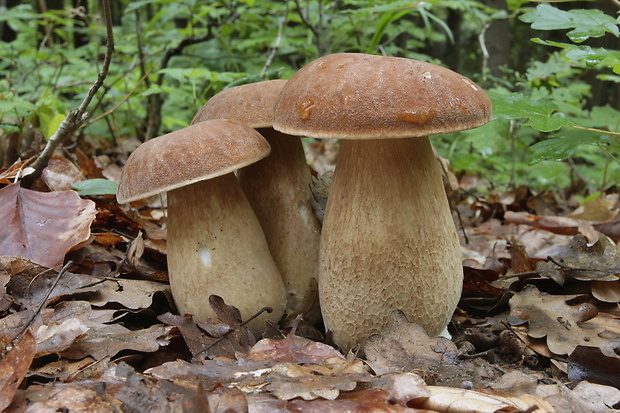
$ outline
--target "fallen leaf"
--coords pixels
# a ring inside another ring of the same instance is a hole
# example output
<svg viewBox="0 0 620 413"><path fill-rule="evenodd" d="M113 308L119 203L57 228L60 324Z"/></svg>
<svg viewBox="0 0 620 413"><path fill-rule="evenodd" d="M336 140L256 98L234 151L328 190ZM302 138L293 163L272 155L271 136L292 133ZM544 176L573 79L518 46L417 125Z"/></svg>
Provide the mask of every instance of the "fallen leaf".
<svg viewBox="0 0 620 413"><path fill-rule="evenodd" d="M3 411L10 405L17 389L24 378L33 360L36 348L36 342L30 330L26 330L17 340L10 342L8 348L4 348L0 354L0 410Z"/></svg>
<svg viewBox="0 0 620 413"><path fill-rule="evenodd" d="M315 365L311 364L301 365L285 362L276 363L268 373L268 382L266 389L280 399L285 400L291 400L299 397L305 400L312 400L320 397L329 400L335 400L339 395L341 391L350 391L356 388L358 382L370 381L370 376L361 360L357 359L350 361L339 358L332 358L327 360L321 365Z"/></svg>
<svg viewBox="0 0 620 413"><path fill-rule="evenodd" d="M546 401L535 396L526 395L516 396L506 395L500 392L486 391L485 392L453 388L437 386L428 386L431 392L431 396L418 401L418 403L409 403L414 407L427 409L441 413L491 413L516 411L542 413L554 413L555 411L551 405Z"/></svg>
<svg viewBox="0 0 620 413"><path fill-rule="evenodd" d="M620 358L616 356L609 356L602 353L601 349L594 347L588 347L580 345L571 353L568 359L568 379L574 382L587 381L603 385L612 386L620 390Z"/></svg>
<svg viewBox="0 0 620 413"><path fill-rule="evenodd" d="M283 339L278 340L274 339L263 339L257 342L249 351L247 358L253 360L285 361L295 363L301 363L321 364L327 359L333 357L338 357L344 359L343 355L333 347L301 337L295 335L295 329L292 329L290 333Z"/></svg>
<svg viewBox="0 0 620 413"><path fill-rule="evenodd" d="M231 388L226 388L222 386L217 386L212 392L207 395L208 405L208 413L248 413L248 401L245 394L242 391L235 387Z"/></svg>
<svg viewBox="0 0 620 413"><path fill-rule="evenodd" d="M367 338L363 346L368 363L377 375L399 372L413 372L420 371L437 373L442 365L452 365L456 364L457 349L453 342L443 337L429 337L421 326L408 321L403 311L394 311L380 334L374 334Z"/></svg>
<svg viewBox="0 0 620 413"><path fill-rule="evenodd" d="M361 412L386 413L403 413L407 412L414 413L433 413L426 410L413 409L401 404L395 403L391 395L388 391L380 389L366 389L358 391L344 393L336 400L329 400L317 399L309 401L296 399L288 402L285 411L311 413L328 413Z"/></svg>
<svg viewBox="0 0 620 413"><path fill-rule="evenodd" d="M0 251L6 256L23 257L49 268L61 265L65 255L71 248L88 240L90 236L90 226L96 215L95 204L91 201L82 199L73 191L63 191L44 193L21 188L19 184L12 184L0 189Z"/></svg>
<svg viewBox="0 0 620 413"><path fill-rule="evenodd" d="M549 258L549 261L540 263L536 271L543 276L547 276L555 281L562 286L566 278L584 281L617 281L620 276L620 247L616 246L609 238L601 234L597 242L589 247L586 238L579 233L571 241L568 247L561 252Z"/></svg>
<svg viewBox="0 0 620 413"><path fill-rule="evenodd" d="M620 340L600 337L605 328L586 322L596 316L598 311L594 305L579 300L580 296L551 295L540 292L535 286L527 285L522 291L514 295L510 300L511 311L507 321L513 325L519 325L528 322L528 336L535 338L541 338L546 337L547 345L550 351L558 355L567 355L573 352L578 345L600 347L605 355L614 356L614 349L620 347ZM571 301L576 303L570 306Z"/></svg>
<svg viewBox="0 0 620 413"><path fill-rule="evenodd" d="M58 155L53 155L49 161L48 165L43 169L41 177L48 187L53 191L60 191L71 190L74 183L84 180L84 178L76 166L70 160Z"/></svg>

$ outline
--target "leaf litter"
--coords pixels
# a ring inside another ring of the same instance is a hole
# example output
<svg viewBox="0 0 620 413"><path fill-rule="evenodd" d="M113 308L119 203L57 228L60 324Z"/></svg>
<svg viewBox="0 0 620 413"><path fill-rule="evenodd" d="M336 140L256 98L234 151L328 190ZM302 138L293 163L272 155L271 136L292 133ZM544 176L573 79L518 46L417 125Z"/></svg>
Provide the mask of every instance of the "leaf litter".
<svg viewBox="0 0 620 413"><path fill-rule="evenodd" d="M469 197L477 177L448 178L451 203L459 210L465 270L463 297L449 327L453 338L428 337L421 328L396 311L380 334L370 336L363 346L344 355L328 344L316 328L302 319L265 327L265 337L256 341L235 309L213 295L209 300L218 318L195 324L190 316L178 314L171 299L165 267L165 226L160 199L141 201L124 210L104 195L81 199L68 189L78 180L118 175L118 167L112 162L107 173L80 151L76 169L64 158L56 156L43 177L49 191L29 193L7 182L0 192L5 220L0 261L0 332L2 339L0 402L8 412L66 409L73 411L275 411L334 412L354 411L401 412L606 412L620 407L618 342L620 336L618 227L618 194L611 191L578 207L552 193L533 194L525 187L480 198ZM318 204L326 201L333 164L333 151L315 145L313 155L320 185ZM46 205L20 222L13 218L32 205ZM27 249L16 244L16 235L29 240ZM70 258L74 264L59 272L58 268ZM36 226L42 219L54 226ZM46 213L56 208L63 217ZM17 166L0 173L8 177Z"/></svg>

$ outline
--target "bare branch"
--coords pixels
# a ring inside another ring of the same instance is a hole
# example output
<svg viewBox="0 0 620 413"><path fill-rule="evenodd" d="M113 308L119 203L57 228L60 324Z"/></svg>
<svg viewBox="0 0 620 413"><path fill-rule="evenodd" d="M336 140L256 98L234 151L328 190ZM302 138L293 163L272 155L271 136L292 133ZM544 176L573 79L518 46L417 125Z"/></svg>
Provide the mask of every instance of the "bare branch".
<svg viewBox="0 0 620 413"><path fill-rule="evenodd" d="M77 109L69 112L54 134L50 138L46 146L38 157L31 166L33 171L23 177L21 181L21 187L29 187L40 177L43 170L47 165L56 148L69 136L79 129L87 119L88 115L86 110L107 76L114 48L114 41L109 0L103 0L103 8L105 17L107 33L107 48L102 68L98 75L97 79L90 88L87 95Z"/></svg>
<svg viewBox="0 0 620 413"><path fill-rule="evenodd" d="M286 16L288 13L288 5L285 12L285 16L281 18L278 27L278 31L274 46L273 47L260 73L262 75L264 75L273 61L276 55L279 50L282 37L282 33L284 24L286 20Z"/></svg>

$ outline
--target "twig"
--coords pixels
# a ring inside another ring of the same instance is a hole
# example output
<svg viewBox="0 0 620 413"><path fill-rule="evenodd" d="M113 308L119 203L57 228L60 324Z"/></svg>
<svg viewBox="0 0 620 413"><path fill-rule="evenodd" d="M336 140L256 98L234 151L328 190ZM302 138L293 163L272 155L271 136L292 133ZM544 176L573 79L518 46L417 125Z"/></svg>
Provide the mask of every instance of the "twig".
<svg viewBox="0 0 620 413"><path fill-rule="evenodd" d="M271 64L276 55L279 50L282 38L282 34L283 28L286 18L287 17L281 17L278 27L278 32L276 38L275 43L262 69L260 73L261 76L264 75ZM287 6L285 16L288 15L288 4Z"/></svg>
<svg viewBox="0 0 620 413"><path fill-rule="evenodd" d="M91 87L87 95L77 109L69 112L56 131L50 138L46 146L32 165L33 171L22 178L20 186L28 188L41 176L43 169L47 166L50 159L57 147L69 136L81 127L88 117L86 110L107 76L114 48L114 41L109 0L103 0L103 8L106 22L107 36L107 48L102 68L98 75L97 79Z"/></svg>
<svg viewBox="0 0 620 413"><path fill-rule="evenodd" d="M30 326L34 321L36 317L41 311L46 304L52 292L56 287L60 279L68 270L73 264L73 261L68 261L65 265L59 272L56 277L51 287L47 291L45 296L41 302L36 310L34 310L32 315L24 325L18 334L14 337L14 341L18 339Z"/></svg>

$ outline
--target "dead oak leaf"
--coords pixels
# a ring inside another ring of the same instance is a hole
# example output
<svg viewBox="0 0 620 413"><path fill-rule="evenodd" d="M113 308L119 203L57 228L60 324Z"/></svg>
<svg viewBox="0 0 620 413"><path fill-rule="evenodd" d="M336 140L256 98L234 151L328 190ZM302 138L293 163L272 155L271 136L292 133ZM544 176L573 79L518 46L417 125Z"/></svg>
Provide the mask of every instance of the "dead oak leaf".
<svg viewBox="0 0 620 413"><path fill-rule="evenodd" d="M90 226L96 215L95 204L89 200L83 200L73 191L61 191L46 193L21 188L19 184L12 184L0 189L0 249L3 255L27 258L48 268L61 265L65 254L72 248L79 244L86 242L90 236Z"/></svg>
<svg viewBox="0 0 620 413"><path fill-rule="evenodd" d="M349 361L337 357L328 359L321 365L308 364L302 365L285 362L281 362L274 364L267 378L269 382L265 389L281 400L291 400L299 397L305 400L312 400L318 398L334 400L338 397L341 391L350 391L356 388L358 382L364 382L369 381L371 377L362 361L358 359Z"/></svg>
<svg viewBox="0 0 620 413"><path fill-rule="evenodd" d="M304 364L302 363L321 364L329 358L336 357L344 359L344 356L334 348L328 345L310 340L306 338L295 335L295 328L283 339L263 339L256 343L250 350L248 354L248 359L257 360L283 361Z"/></svg>
<svg viewBox="0 0 620 413"><path fill-rule="evenodd" d="M564 284L566 278L584 281L615 282L620 278L620 247L616 246L609 238L601 234L597 242L590 246L583 235L579 234L572 238L570 244L564 250L553 256L549 257L549 261L541 262L537 268L537 272L543 276L547 276L560 285Z"/></svg>
<svg viewBox="0 0 620 413"><path fill-rule="evenodd" d="M437 373L445 366L456 365L457 349L453 342L443 337L429 337L421 326L409 321L402 311L393 311L381 334L374 334L367 338L363 346L368 363L377 375L392 373L420 371Z"/></svg>
<svg viewBox="0 0 620 413"><path fill-rule="evenodd" d="M614 349L620 347L620 340L611 338L603 338L600 334L604 332L605 328L586 322L597 316L598 310L591 304L577 300L580 296L551 295L540 292L537 288L528 284L523 290L512 297L509 303L511 310L508 320L511 325L521 325L528 322L528 336L535 338L541 338L546 337L547 345L551 352L558 355L568 355L579 345L600 347L604 354L611 357L615 356Z"/></svg>

